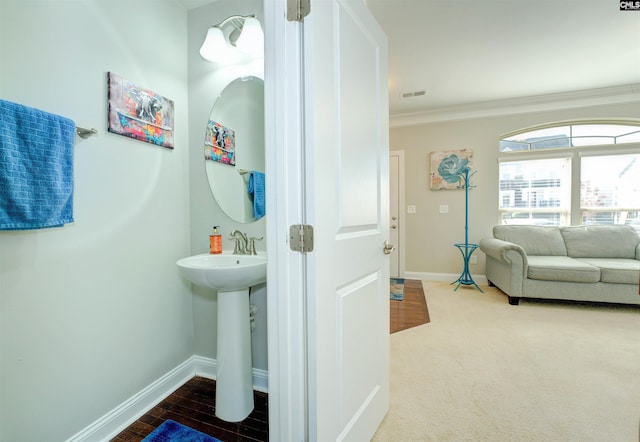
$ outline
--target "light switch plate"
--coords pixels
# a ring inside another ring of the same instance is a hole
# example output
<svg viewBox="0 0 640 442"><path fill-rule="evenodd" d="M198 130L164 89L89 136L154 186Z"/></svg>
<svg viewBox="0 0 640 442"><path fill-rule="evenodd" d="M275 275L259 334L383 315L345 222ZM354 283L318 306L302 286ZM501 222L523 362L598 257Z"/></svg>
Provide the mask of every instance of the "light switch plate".
<svg viewBox="0 0 640 442"><path fill-rule="evenodd" d="M407 213L410 213L415 214L416 212L416 206L414 205L411 205L407 206Z"/></svg>
<svg viewBox="0 0 640 442"><path fill-rule="evenodd" d="M447 205L440 205L439 207L439 211L441 214L445 214L449 212L449 206Z"/></svg>

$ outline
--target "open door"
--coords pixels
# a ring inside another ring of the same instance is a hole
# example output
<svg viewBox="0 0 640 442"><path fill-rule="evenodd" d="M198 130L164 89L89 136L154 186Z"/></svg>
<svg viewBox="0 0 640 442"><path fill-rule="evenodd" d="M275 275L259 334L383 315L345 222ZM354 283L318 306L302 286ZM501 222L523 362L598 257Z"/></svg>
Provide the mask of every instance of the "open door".
<svg viewBox="0 0 640 442"><path fill-rule="evenodd" d="M387 56L386 38L362 0L311 0L311 12L302 22L287 20L293 0L265 0L265 95L266 117L267 203L269 402L270 440L359 441L371 439L389 407L389 255L384 243L389 239L389 190ZM291 249L290 225L307 224L314 228L313 250L303 253Z"/></svg>
<svg viewBox="0 0 640 442"><path fill-rule="evenodd" d="M389 251L389 195L387 52L386 37L362 0L322 0L311 2L311 14L304 19L303 29L304 135L306 222L314 227L314 250L306 255L307 343L309 439L322 441L345 440L361 441L370 440L387 411L389 404Z"/></svg>

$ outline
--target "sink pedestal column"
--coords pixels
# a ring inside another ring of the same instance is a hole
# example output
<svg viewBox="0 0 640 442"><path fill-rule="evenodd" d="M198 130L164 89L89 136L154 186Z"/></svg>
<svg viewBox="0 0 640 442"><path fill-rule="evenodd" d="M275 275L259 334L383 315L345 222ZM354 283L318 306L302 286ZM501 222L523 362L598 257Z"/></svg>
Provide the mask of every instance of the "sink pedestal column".
<svg viewBox="0 0 640 442"><path fill-rule="evenodd" d="M249 288L232 291L218 291L217 320L217 369L215 414L218 418L230 422L238 422L243 420L250 414L254 407L250 329L250 321Z"/></svg>

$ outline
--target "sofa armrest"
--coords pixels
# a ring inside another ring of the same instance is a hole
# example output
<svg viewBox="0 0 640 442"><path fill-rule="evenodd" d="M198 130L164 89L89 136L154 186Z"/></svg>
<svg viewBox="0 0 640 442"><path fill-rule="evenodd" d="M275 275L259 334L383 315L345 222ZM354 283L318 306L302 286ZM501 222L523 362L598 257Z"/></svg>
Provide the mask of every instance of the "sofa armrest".
<svg viewBox="0 0 640 442"><path fill-rule="evenodd" d="M518 297L523 295L523 285L526 278L528 264L527 255L524 249L519 245L501 240L492 237L481 239L479 243L481 250L487 255L486 264L486 273L487 279L497 286L504 292L511 296Z"/></svg>
<svg viewBox="0 0 640 442"><path fill-rule="evenodd" d="M510 264L511 262L508 258L508 252L513 251L522 256L524 266L526 267L527 263L527 256L525 250L517 244L508 242L495 238L490 238L484 238L479 241L480 248L485 254L505 264Z"/></svg>

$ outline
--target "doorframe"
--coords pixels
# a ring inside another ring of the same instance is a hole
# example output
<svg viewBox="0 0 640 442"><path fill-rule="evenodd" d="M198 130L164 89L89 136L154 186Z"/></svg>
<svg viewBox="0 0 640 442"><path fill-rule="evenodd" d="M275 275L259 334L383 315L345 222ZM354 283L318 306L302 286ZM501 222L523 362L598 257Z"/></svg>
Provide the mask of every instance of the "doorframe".
<svg viewBox="0 0 640 442"><path fill-rule="evenodd" d="M397 245L399 266L399 276L404 279L405 275L405 239L406 225L405 220L406 216L405 201L405 154L404 150L394 150L389 152L389 157L396 156L398 159L398 187L399 221L399 244Z"/></svg>
<svg viewBox="0 0 640 442"><path fill-rule="evenodd" d="M289 225L304 223L304 196L301 191L304 187L303 125L302 117L302 23L287 21L287 0L263 0L265 35L265 127L271 128L265 132L266 210L269 215L266 219L267 273L267 296L269 440L308 440L308 434L306 334L307 330L305 255L289 249Z"/></svg>

